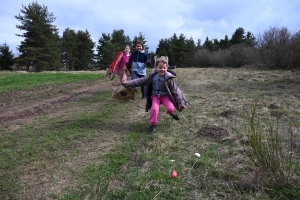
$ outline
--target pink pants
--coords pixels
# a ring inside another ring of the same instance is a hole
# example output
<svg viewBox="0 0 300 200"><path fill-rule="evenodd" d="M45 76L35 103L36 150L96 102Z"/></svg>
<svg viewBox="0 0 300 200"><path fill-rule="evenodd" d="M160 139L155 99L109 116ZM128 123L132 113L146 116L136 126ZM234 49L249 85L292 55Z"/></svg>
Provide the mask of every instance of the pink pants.
<svg viewBox="0 0 300 200"><path fill-rule="evenodd" d="M150 123L154 125L156 125L158 124L158 120L160 104L163 104L166 109L166 112L169 114L173 113L175 109L174 105L173 104L168 95L158 98L157 96L151 96L152 102L152 106L150 110Z"/></svg>
<svg viewBox="0 0 300 200"><path fill-rule="evenodd" d="M125 71L126 70L120 70L116 73L118 74L120 78L120 82L122 83L126 81L127 77Z"/></svg>
<svg viewBox="0 0 300 200"><path fill-rule="evenodd" d="M123 69L122 71L119 67L120 66L116 66L116 67L113 72L119 75L120 81L122 83L126 81L127 77L125 70L124 70L126 66L124 64Z"/></svg>

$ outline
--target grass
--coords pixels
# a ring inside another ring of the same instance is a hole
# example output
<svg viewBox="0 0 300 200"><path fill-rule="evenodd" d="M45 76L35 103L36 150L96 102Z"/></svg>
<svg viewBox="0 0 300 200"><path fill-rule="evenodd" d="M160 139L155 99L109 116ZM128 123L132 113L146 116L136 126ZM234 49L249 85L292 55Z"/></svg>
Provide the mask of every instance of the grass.
<svg viewBox="0 0 300 200"><path fill-rule="evenodd" d="M96 92L92 97L65 105L59 110L64 111L54 118L43 116L17 130L10 130L8 126L1 129L0 138L0 199L226 199L289 199L293 193L296 198L300 190L298 183L293 187L282 187L278 185L268 185L261 178L264 172L247 156L244 146L250 147L246 128L250 123L254 102L256 102L256 113L259 117L262 128L269 125L269 119L277 120L271 105L277 105L276 109L281 112L279 133L288 127L292 127L294 140L292 142L294 154L300 156L299 141L299 90L299 72L258 70L252 69L216 69L212 68L198 69L175 69L178 75L176 82L184 92L191 103L189 108L180 113L181 121L175 121L161 110L157 134L147 135L149 113L144 112L145 101L139 99L125 103L112 99L110 90ZM57 78L59 73L48 73L46 78L43 73L28 74L27 80L31 80L32 87L43 79L44 84L61 84ZM219 138L202 135L197 131L204 127L221 127L230 134ZM79 80L99 78L99 74L79 76L82 75L67 75ZM23 74L6 74L15 79L22 79ZM180 174L175 180L170 174L174 169ZM1 91L18 88L16 82ZM194 156L195 151L201 154L200 159ZM296 178L300 176L299 172L292 175ZM225 115L220 114L231 110ZM292 144L288 140L286 144ZM45 78L53 81L46 81Z"/></svg>
<svg viewBox="0 0 300 200"><path fill-rule="evenodd" d="M58 72L54 72L24 73L25 72L17 73L1 72L0 75L0 83L1 81L0 93L6 92L17 91L36 87L41 86L45 86L59 84L69 83L81 81L86 80L91 80L96 79L102 77L104 77L103 73L72 73Z"/></svg>

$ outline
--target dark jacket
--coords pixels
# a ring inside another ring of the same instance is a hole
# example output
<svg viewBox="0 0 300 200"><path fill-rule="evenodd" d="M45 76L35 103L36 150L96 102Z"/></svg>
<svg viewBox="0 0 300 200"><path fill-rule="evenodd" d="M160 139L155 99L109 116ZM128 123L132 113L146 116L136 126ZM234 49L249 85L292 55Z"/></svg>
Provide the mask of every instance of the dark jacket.
<svg viewBox="0 0 300 200"><path fill-rule="evenodd" d="M182 92L173 80L176 76L175 72L171 71L168 70L165 74L165 85L167 90L169 94L169 96L176 109L181 112L184 109L183 106L187 106L189 104L186 98ZM148 76L141 78L125 82L125 83L122 84L126 87L133 87L142 86L146 85L146 97L147 101L146 106L146 113L151 108L152 104L152 99L150 98L152 94L152 86L151 82L153 77L157 72L158 71L152 71Z"/></svg>
<svg viewBox="0 0 300 200"><path fill-rule="evenodd" d="M136 71L137 73L141 75L145 75L146 77L146 65L150 66L152 64L150 63L145 64L148 59L149 61L148 54L143 50L140 52L136 50L135 51L134 50L129 58L128 65L128 69L132 69L132 71Z"/></svg>

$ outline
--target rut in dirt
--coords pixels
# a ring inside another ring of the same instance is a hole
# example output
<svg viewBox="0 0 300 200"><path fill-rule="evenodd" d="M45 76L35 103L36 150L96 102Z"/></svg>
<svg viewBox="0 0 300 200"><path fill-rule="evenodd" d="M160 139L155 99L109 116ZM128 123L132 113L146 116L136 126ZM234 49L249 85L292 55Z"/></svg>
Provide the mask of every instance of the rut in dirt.
<svg viewBox="0 0 300 200"><path fill-rule="evenodd" d="M111 90L111 84L104 79L91 80L72 83L37 87L30 89L20 91L8 92L0 94L0 126L4 126L9 124L13 124L18 119L18 122L27 121L41 115L51 112L53 112L61 106L69 103L78 101L89 96L98 91Z"/></svg>

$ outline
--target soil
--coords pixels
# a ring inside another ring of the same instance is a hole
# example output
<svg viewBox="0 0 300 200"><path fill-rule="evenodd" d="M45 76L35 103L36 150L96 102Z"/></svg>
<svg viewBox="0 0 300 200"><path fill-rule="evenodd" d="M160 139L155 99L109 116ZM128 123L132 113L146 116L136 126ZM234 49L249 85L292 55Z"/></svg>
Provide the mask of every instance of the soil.
<svg viewBox="0 0 300 200"><path fill-rule="evenodd" d="M198 133L204 136L211 137L216 139L220 139L224 137L229 135L229 132L226 130L220 127L205 127L201 129L199 129L197 133Z"/></svg>
<svg viewBox="0 0 300 200"><path fill-rule="evenodd" d="M68 104L72 102L75 102L92 95L92 94L101 90L111 90L111 84L104 79L97 80L82 81L75 83L70 83L57 85L37 87L30 89L19 91L0 93L0 128L6 126L15 129L19 127L18 123L19 124L29 124L38 117L42 115L53 115L53 113L57 112L62 105Z"/></svg>

